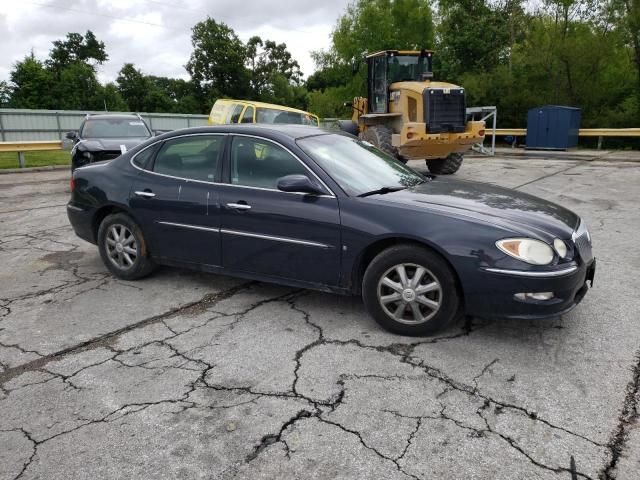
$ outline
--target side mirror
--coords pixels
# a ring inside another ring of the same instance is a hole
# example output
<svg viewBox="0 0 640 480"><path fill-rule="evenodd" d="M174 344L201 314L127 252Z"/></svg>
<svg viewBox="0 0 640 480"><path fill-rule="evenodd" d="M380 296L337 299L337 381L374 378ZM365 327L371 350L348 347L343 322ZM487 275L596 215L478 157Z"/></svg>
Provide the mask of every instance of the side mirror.
<svg viewBox="0 0 640 480"><path fill-rule="evenodd" d="M74 140L77 138L77 132L73 131L70 131L66 133L65 136L67 139Z"/></svg>
<svg viewBox="0 0 640 480"><path fill-rule="evenodd" d="M279 178L277 182L277 188L282 191L289 192L313 194L324 194L325 192L318 186L313 183L306 175L298 174L292 174Z"/></svg>

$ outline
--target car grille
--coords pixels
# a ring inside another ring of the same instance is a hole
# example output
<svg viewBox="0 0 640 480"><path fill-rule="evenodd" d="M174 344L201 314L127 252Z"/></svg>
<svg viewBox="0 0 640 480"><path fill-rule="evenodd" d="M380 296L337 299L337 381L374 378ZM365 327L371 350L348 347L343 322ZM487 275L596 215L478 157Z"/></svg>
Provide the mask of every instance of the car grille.
<svg viewBox="0 0 640 480"><path fill-rule="evenodd" d="M581 221L577 230L573 234L572 238L575 244L579 254L582 259L585 263L589 263L593 258L591 239L588 231L584 222Z"/></svg>
<svg viewBox="0 0 640 480"><path fill-rule="evenodd" d="M459 133L465 131L466 117L466 111L464 90L459 88L455 89L432 89L428 88L423 91L424 101L425 120L427 127L428 133Z"/></svg>

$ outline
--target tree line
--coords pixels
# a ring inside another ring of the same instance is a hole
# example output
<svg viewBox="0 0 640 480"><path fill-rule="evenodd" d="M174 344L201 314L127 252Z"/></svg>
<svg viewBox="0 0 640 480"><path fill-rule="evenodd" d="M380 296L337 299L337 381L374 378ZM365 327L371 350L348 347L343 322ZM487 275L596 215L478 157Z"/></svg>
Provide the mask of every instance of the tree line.
<svg viewBox="0 0 640 480"><path fill-rule="evenodd" d="M109 59L104 45L92 32L68 34L64 40L56 40L46 60L36 59L32 53L14 65L9 82L0 82L0 105L19 108L78 109L190 113L207 113L216 98L244 98L304 108L323 117L345 117L351 115L344 102L366 93L366 67L353 74L351 67L369 52L386 49L433 49L435 79L464 85L469 105L497 105L499 125L512 127L525 126L527 109L548 103L582 107L584 127L636 127L640 109L640 0L544 0L534 3L524 0L365 0L353 0L336 22L328 49L311 53L318 69L306 79L285 44L254 37L244 43L231 27L210 17L192 27L192 53L185 65L189 80L153 76L140 71L134 64L124 64L115 81L103 85L97 81L96 68Z"/></svg>

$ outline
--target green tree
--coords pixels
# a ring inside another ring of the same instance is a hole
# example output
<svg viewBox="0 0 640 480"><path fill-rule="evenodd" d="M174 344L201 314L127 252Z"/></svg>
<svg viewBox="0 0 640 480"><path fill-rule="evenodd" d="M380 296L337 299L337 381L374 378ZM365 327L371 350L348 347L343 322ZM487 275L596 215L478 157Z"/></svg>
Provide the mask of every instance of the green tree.
<svg viewBox="0 0 640 480"><path fill-rule="evenodd" d="M387 49L415 49L430 48L434 42L434 28L432 16L431 2L426 0L358 0L348 6L345 14L340 17L332 34L332 48L340 60L349 63L354 60L359 60L367 53Z"/></svg>
<svg viewBox="0 0 640 480"><path fill-rule="evenodd" d="M192 39L193 51L187 64L186 68L192 79L197 85L200 94L210 101L218 97L233 96L245 97L250 91L250 79L245 64L247 53L245 44L241 41L233 30L224 23L219 23L210 17L203 21L196 24L192 30Z"/></svg>
<svg viewBox="0 0 640 480"><path fill-rule="evenodd" d="M116 79L116 83L120 94L128 106L129 110L140 112L148 111L146 107L147 96L150 89L150 83L140 70L136 69L134 65L130 63L125 63L121 69Z"/></svg>
<svg viewBox="0 0 640 480"><path fill-rule="evenodd" d="M78 33L68 33L65 40L57 40L53 42L53 48L50 52L47 62L47 66L56 71L77 62L85 63L91 65L102 64L109 59L105 49L105 44L97 39L92 31L88 30L84 36Z"/></svg>
<svg viewBox="0 0 640 480"><path fill-rule="evenodd" d="M30 108L34 109L41 108L47 109L58 108L55 103L56 99L52 96L52 88L54 79L51 73L45 68L43 63L35 58L32 51L25 59L15 64L10 74L12 95L9 103L12 108Z"/></svg>

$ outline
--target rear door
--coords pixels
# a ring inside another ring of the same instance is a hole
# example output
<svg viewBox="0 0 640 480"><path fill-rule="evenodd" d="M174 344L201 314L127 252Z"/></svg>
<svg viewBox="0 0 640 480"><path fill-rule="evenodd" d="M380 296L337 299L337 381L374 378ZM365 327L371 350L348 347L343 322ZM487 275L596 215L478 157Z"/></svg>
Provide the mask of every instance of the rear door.
<svg viewBox="0 0 640 480"><path fill-rule="evenodd" d="M323 183L292 152L272 141L258 137L237 135L233 137L227 158L227 172L224 179L229 184L220 186L222 257L223 267L234 270L324 285L337 285L339 281L340 251L340 221L338 200L327 187L325 195L311 195L283 192L276 188L277 180L283 176L291 174L305 174L319 184Z"/></svg>
<svg viewBox="0 0 640 480"><path fill-rule="evenodd" d="M148 167L142 170L136 179L131 191L130 204L145 233L149 232L149 247L153 256L174 261L217 266L221 264L220 251L220 220L218 191L214 183L220 174L220 159L226 136L219 134L200 134L171 138L162 143Z"/></svg>

